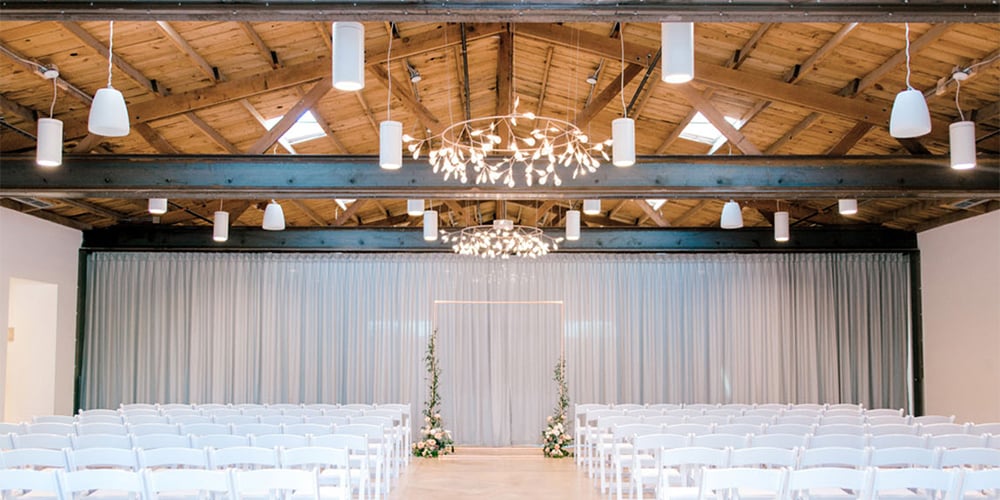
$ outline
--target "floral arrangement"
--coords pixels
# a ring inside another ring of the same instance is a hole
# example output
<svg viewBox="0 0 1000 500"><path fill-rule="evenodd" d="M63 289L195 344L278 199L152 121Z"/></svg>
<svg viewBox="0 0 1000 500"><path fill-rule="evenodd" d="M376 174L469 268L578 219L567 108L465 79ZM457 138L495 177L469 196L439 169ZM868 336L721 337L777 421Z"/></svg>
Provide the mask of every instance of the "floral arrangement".
<svg viewBox="0 0 1000 500"><path fill-rule="evenodd" d="M436 354L436 339L437 331L435 330L429 339L425 361L428 373L427 377L429 385L428 396L423 412L424 418L424 425L420 430L421 438L412 444L412 453L419 457L435 457L454 452L454 442L449 431L444 428L442 417L439 411L440 401L438 390L440 371Z"/></svg>
<svg viewBox="0 0 1000 500"><path fill-rule="evenodd" d="M572 436L569 432L567 427L566 416L569 404L568 390L565 375L565 359L561 357L557 363L554 372L554 380L558 386L558 402L553 415L547 417L547 427L543 434L544 445L543 452L546 457L555 458L564 458L572 455L571 449L573 442Z"/></svg>

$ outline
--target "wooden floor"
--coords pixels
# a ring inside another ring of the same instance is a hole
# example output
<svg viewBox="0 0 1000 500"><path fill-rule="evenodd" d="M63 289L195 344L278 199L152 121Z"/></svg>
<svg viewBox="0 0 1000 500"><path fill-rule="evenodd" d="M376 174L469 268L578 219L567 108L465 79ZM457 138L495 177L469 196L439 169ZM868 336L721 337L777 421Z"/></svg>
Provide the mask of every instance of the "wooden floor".
<svg viewBox="0 0 1000 500"><path fill-rule="evenodd" d="M392 500L427 499L441 500L483 498L500 499L522 499L539 498L552 499L601 500L602 496L585 474L577 469L572 458L562 459L548 459L543 457L540 448L458 448L455 454L435 459L413 458L410 465L404 472L388 498Z"/></svg>

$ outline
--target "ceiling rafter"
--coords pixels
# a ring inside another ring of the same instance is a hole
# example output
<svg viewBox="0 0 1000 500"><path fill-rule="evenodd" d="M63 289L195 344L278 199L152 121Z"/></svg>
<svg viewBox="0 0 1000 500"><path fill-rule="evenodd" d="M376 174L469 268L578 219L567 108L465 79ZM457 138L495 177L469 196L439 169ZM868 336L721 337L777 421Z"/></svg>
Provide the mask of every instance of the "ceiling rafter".
<svg viewBox="0 0 1000 500"><path fill-rule="evenodd" d="M656 210L655 210L644 200L632 200L632 203L638 207L650 219L659 227L670 227L671 224Z"/></svg>
<svg viewBox="0 0 1000 500"><path fill-rule="evenodd" d="M335 226L342 226L352 218L368 201L364 199L356 199L354 203L350 204L343 212L338 215L332 225Z"/></svg>
<svg viewBox="0 0 1000 500"><path fill-rule="evenodd" d="M949 214L916 224L910 226L909 230L917 232L924 231L947 224L953 223L1000 209L1000 201L994 200L972 208L974 209L956 211Z"/></svg>
<svg viewBox="0 0 1000 500"><path fill-rule="evenodd" d="M550 74L552 67L552 61L554 53L554 47L550 45L546 48L546 53L543 65L543 74L540 83L540 89L535 111L535 116L542 116L542 110L546 95Z"/></svg>
<svg viewBox="0 0 1000 500"><path fill-rule="evenodd" d="M279 121L275 124L247 150L247 154L261 154L266 151L273 145L294 125L303 114L309 110L332 89L332 74L316 83L306 94L287 111Z"/></svg>
<svg viewBox="0 0 1000 500"><path fill-rule="evenodd" d="M436 116L422 104L415 99L413 95L408 92L407 87L395 77L391 77L391 86L389 82L390 77L384 67L380 66L369 66L368 68L371 72L382 85L391 90L391 92L406 108L412 112L420 123L434 135L440 133L444 127Z"/></svg>
<svg viewBox="0 0 1000 500"><path fill-rule="evenodd" d="M94 228L91 224L85 223L69 217L66 217L22 203L18 201L6 198L0 198L0 207L31 215L51 222L83 231L88 231Z"/></svg>
<svg viewBox="0 0 1000 500"><path fill-rule="evenodd" d="M752 155L762 155L761 151L751 142L734 126L728 122L723 114L719 111L707 100L702 97L702 93L690 85L681 85L676 88L704 117L732 143L745 154Z"/></svg>
<svg viewBox="0 0 1000 500"><path fill-rule="evenodd" d="M270 64L272 69L276 69L282 66L279 60L276 52L270 49L250 22L246 21L239 21L238 24L241 29L246 35L263 59Z"/></svg>
<svg viewBox="0 0 1000 500"><path fill-rule="evenodd" d="M330 224L314 210L306 204L306 200L292 199L291 201L293 205L313 221L320 226L329 226Z"/></svg>
<svg viewBox="0 0 1000 500"><path fill-rule="evenodd" d="M673 224L674 227L683 227L689 220L695 216L709 204L709 200L699 200L696 204L688 209L681 215L674 219Z"/></svg>
<svg viewBox="0 0 1000 500"><path fill-rule="evenodd" d="M623 72L617 76L589 103L584 107L576 117L575 126L583 128L588 124L606 107L616 98L621 95L622 86L627 86L644 68L640 64L628 63Z"/></svg>

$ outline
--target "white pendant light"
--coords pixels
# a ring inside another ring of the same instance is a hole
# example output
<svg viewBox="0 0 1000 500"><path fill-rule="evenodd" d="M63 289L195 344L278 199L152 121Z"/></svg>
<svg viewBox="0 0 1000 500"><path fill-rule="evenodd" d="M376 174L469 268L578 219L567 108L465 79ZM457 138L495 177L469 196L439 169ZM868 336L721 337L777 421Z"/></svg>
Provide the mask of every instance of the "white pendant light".
<svg viewBox="0 0 1000 500"><path fill-rule="evenodd" d="M356 91L364 88L364 26L358 22L333 22L332 27L332 73L333 87L345 91Z"/></svg>
<svg viewBox="0 0 1000 500"><path fill-rule="evenodd" d="M890 135L895 138L913 138L928 134L931 130L931 122L928 108L923 93L913 88L910 84L910 57L909 24L905 23L906 45L905 49L906 59L906 90L899 92L895 98L890 117Z"/></svg>
<svg viewBox="0 0 1000 500"><path fill-rule="evenodd" d="M424 211L424 200L420 199L415 200L407 200L407 214L411 216L419 216L423 215Z"/></svg>
<svg viewBox="0 0 1000 500"><path fill-rule="evenodd" d="M280 231L285 229L285 220L282 207L274 200L272 200L266 207L263 220L262 228L265 230L276 231Z"/></svg>
<svg viewBox="0 0 1000 500"><path fill-rule="evenodd" d="M424 217L423 224L423 236L425 241L436 241L438 238L438 211L434 210L425 210L423 216Z"/></svg>
<svg viewBox="0 0 1000 500"><path fill-rule="evenodd" d="M402 164L402 123L397 121L387 120L380 123L380 134L379 138L380 148L379 163L382 169L393 170L401 168Z"/></svg>
<svg viewBox="0 0 1000 500"><path fill-rule="evenodd" d="M725 203L722 211L720 225L724 229L737 229L743 227L743 220L740 205L736 202L731 200Z"/></svg>
<svg viewBox="0 0 1000 500"><path fill-rule="evenodd" d="M858 204L856 199L839 199L838 202L838 207L840 215L852 215L858 213Z"/></svg>
<svg viewBox="0 0 1000 500"><path fill-rule="evenodd" d="M217 242L224 242L228 240L229 225L228 227L229 219L229 214L225 211L217 211L214 213L213 230L213 240Z"/></svg>
<svg viewBox="0 0 1000 500"><path fill-rule="evenodd" d="M583 213L589 215L597 215L601 213L601 201L598 199L589 199L583 201Z"/></svg>
<svg viewBox="0 0 1000 500"><path fill-rule="evenodd" d="M48 167L53 167L61 165L62 161L63 135L63 121L52 118L39 118L37 122L37 139L36 162L39 166Z"/></svg>
<svg viewBox="0 0 1000 500"><path fill-rule="evenodd" d="M148 210L150 214L159 215L165 214L167 212L168 204L168 200L164 198L150 198L148 201Z"/></svg>
<svg viewBox="0 0 1000 500"><path fill-rule="evenodd" d="M687 22L679 22L675 23L661 23L661 62L662 68L661 77L664 82L674 84L685 83L693 79L694 73L694 43L693 38L694 24Z"/></svg>
<svg viewBox="0 0 1000 500"><path fill-rule="evenodd" d="M789 213L786 211L779 211L774 213L774 239L778 242L785 242L789 241Z"/></svg>
<svg viewBox="0 0 1000 500"><path fill-rule="evenodd" d="M976 148L975 123L971 121L962 121L953 123L949 127L950 161L951 168L958 170L971 169L976 166Z"/></svg>
<svg viewBox="0 0 1000 500"><path fill-rule="evenodd" d="M565 239L569 241L575 241L580 239L580 211L576 210L570 210L566 212L566 222Z"/></svg>
<svg viewBox="0 0 1000 500"><path fill-rule="evenodd" d="M617 167L629 167L635 164L635 140L634 121L630 118L619 118L612 121L612 128L613 150L612 163Z"/></svg>
<svg viewBox="0 0 1000 500"><path fill-rule="evenodd" d="M95 134L110 137L120 137L127 136L130 130L129 117L124 97L120 92L112 87L112 67L113 29L114 21L110 21L110 31L108 53L108 84L106 88L99 89L95 95L91 104L88 122L88 132Z"/></svg>

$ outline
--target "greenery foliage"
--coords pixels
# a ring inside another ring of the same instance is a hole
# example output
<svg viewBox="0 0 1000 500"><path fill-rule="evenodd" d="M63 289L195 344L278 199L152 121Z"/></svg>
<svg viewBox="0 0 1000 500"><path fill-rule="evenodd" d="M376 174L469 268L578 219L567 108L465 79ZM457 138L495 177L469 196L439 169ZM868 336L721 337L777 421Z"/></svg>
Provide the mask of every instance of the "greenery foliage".
<svg viewBox="0 0 1000 500"><path fill-rule="evenodd" d="M543 452L546 457L557 458L567 457L572 455L571 449L573 440L568 428L566 416L570 402L565 374L565 359L561 357L555 366L554 379L558 387L558 402L553 415L547 417L547 427L543 434L544 443Z"/></svg>
<svg viewBox="0 0 1000 500"><path fill-rule="evenodd" d="M428 395L423 412L424 418L424 425L420 430L421 438L412 444L412 453L419 457L435 457L454 452L454 442L449 431L445 429L440 412L439 379L441 372L436 354L436 343L437 331L435 330L429 339L425 359L427 369Z"/></svg>

